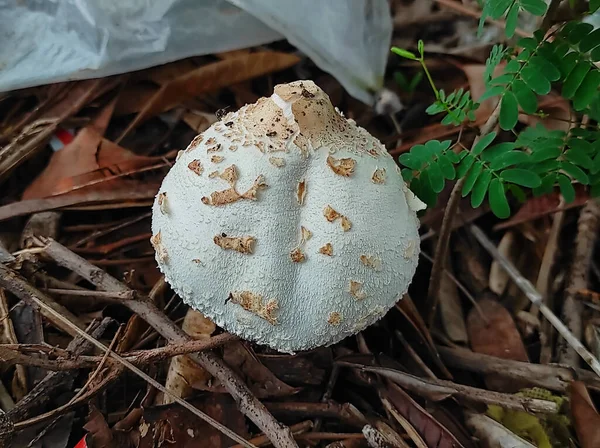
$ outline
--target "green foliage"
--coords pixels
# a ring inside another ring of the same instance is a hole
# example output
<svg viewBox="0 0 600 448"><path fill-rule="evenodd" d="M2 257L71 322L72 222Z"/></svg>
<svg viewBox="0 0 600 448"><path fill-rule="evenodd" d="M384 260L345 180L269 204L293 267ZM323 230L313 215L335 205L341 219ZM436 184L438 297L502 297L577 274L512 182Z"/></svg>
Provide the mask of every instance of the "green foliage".
<svg viewBox="0 0 600 448"><path fill-rule="evenodd" d="M524 11L537 16L543 16L547 10L547 3L543 0L493 0L493 1L485 1L479 27L479 33L481 33L486 18L490 17L493 19L500 19L504 18L506 22L506 33L507 37L512 38L517 27L518 16L519 12Z"/></svg>
<svg viewBox="0 0 600 448"><path fill-rule="evenodd" d="M418 72L413 78L409 80L403 73L398 71L394 73L394 80L398 85L400 89L408 93L413 93L421 82L423 78L423 72Z"/></svg>
<svg viewBox="0 0 600 448"><path fill-rule="evenodd" d="M575 183L589 187L592 196L600 196L600 73L596 64L600 59L600 31L589 24L575 20L560 26L550 34L538 29L532 37L518 39L514 48L496 45L490 51L483 77L486 90L476 103L468 92L461 89L448 94L437 88L426 66L422 41L418 46L418 55L403 49L392 49L397 55L420 62L436 97L435 101L426 111L433 115L443 113L442 124L458 126L474 120L474 112L482 101L495 97L499 103L498 123L503 133L492 132L481 136L469 150L447 140L442 142L435 140L414 147L399 158L404 178L416 195L431 207L436 202L437 194L443 190L446 180L464 179L462 197L469 196L472 207L478 207L487 199L493 213L503 219L510 215L509 196L524 201L528 191L535 195L551 193L557 186L567 203L575 199ZM553 90L568 100L574 112L569 131L551 130L541 125L518 128L519 114L546 116L544 112L538 110L538 97L549 94ZM544 0L484 0L481 25L487 17L506 20L506 35L511 38L515 32L518 16L522 11L542 17L548 10ZM591 0L590 11L599 10L600 0ZM581 124L585 115L586 125ZM497 69L504 62L502 70Z"/></svg>

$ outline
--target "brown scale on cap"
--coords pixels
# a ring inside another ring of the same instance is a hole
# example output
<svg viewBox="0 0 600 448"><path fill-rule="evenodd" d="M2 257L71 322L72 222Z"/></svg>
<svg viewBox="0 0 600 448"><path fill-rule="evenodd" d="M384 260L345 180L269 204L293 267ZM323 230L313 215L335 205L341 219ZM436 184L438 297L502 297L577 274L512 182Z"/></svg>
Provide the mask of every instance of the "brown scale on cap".
<svg viewBox="0 0 600 448"><path fill-rule="evenodd" d="M228 300L239 305L244 309L264 319L272 325L277 325L277 319L275 315L279 307L277 301L273 299L269 300L265 303L262 295L247 291L235 291L230 293Z"/></svg>
<svg viewBox="0 0 600 448"><path fill-rule="evenodd" d="M378 184L382 184L385 182L386 172L385 168L379 168L374 171L374 172L371 179L373 183Z"/></svg>
<svg viewBox="0 0 600 448"><path fill-rule="evenodd" d="M204 169L200 160L199 159L195 159L188 164L188 168L192 171L197 175L199 176L203 173Z"/></svg>
<svg viewBox="0 0 600 448"><path fill-rule="evenodd" d="M222 173L214 172L209 175L210 178L219 177L229 183L232 186L228 189L211 193L210 197L204 197L200 200L206 205L217 206L228 204L244 199L252 200L256 200L258 191L267 187L264 177L261 175L257 177L252 186L245 193L241 194L235 189L238 177L236 165L232 165L225 169Z"/></svg>
<svg viewBox="0 0 600 448"><path fill-rule="evenodd" d="M208 146L212 146L216 144L217 143L215 138L214 137L211 137L206 141L205 145Z"/></svg>
<svg viewBox="0 0 600 448"><path fill-rule="evenodd" d="M194 138L188 147L185 152L188 152L196 148L203 140L203 136L201 133Z"/></svg>
<svg viewBox="0 0 600 448"><path fill-rule="evenodd" d="M303 179L298 183L297 188L297 192L296 197L297 195L297 201L299 205L303 205L304 203L305 198L306 194L306 181Z"/></svg>
<svg viewBox="0 0 600 448"><path fill-rule="evenodd" d="M290 257L293 262L298 263L305 261L306 257L301 248L297 247L290 252Z"/></svg>
<svg viewBox="0 0 600 448"><path fill-rule="evenodd" d="M165 247L162 243L162 238L160 230L157 234L153 235L150 239L151 244L153 247L158 257L160 262L166 262L168 259L168 254Z"/></svg>
<svg viewBox="0 0 600 448"><path fill-rule="evenodd" d="M237 145L230 145L229 148L229 150L234 152L237 151L238 147Z"/></svg>
<svg viewBox="0 0 600 448"><path fill-rule="evenodd" d="M301 226L301 244L303 244L307 242L312 236L312 232L303 226Z"/></svg>
<svg viewBox="0 0 600 448"><path fill-rule="evenodd" d="M350 220L346 216L342 215L331 207L330 205L327 205L324 210L323 213L325 217L328 221L332 223L341 218L341 226L344 232L348 231L352 228L352 224Z"/></svg>
<svg viewBox="0 0 600 448"><path fill-rule="evenodd" d="M254 245L256 241L254 237L250 236L236 237L229 237L224 234L216 235L213 239L214 243L220 247L225 250L233 250L245 254L252 254Z"/></svg>
<svg viewBox="0 0 600 448"><path fill-rule="evenodd" d="M207 153L211 153L218 152L222 150L222 146L221 144L217 144L217 145L207 148Z"/></svg>
<svg viewBox="0 0 600 448"><path fill-rule="evenodd" d="M163 192L158 195L157 203L158 201L159 208L162 214L166 214L168 212L167 207L167 192Z"/></svg>
<svg viewBox="0 0 600 448"><path fill-rule="evenodd" d="M212 163L221 163L224 159L224 157L223 156L213 155L210 160L211 160Z"/></svg>
<svg viewBox="0 0 600 448"><path fill-rule="evenodd" d="M347 158L337 159L331 156L327 156L327 164L335 174L346 177L352 176L356 165L356 161L351 158Z"/></svg>
<svg viewBox="0 0 600 448"><path fill-rule="evenodd" d="M379 272L382 268L382 264L380 259L374 256L368 255L361 255L359 260L363 263L362 264L373 269Z"/></svg>
<svg viewBox="0 0 600 448"><path fill-rule="evenodd" d="M342 321L342 318L340 313L336 312L331 312L329 315L327 322L331 325L335 326L339 325Z"/></svg>
<svg viewBox="0 0 600 448"><path fill-rule="evenodd" d="M362 289L362 284L363 283L352 280L350 280L349 291L350 294L358 300L362 300L366 298L366 294Z"/></svg>
<svg viewBox="0 0 600 448"><path fill-rule="evenodd" d="M279 168L284 166L285 164L285 159L277 157L270 157L268 160L272 165Z"/></svg>
<svg viewBox="0 0 600 448"><path fill-rule="evenodd" d="M333 254L333 248L332 244L328 242L329 243L327 243L319 249L319 253L329 256L332 256Z"/></svg>

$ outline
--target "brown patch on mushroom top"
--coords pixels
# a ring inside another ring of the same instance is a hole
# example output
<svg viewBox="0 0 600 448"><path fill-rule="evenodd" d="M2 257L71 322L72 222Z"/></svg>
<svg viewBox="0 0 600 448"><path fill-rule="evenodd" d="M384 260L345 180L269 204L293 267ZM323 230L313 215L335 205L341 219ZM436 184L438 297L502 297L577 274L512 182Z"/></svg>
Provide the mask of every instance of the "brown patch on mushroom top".
<svg viewBox="0 0 600 448"><path fill-rule="evenodd" d="M202 264L201 260L198 258L194 258L196 259L192 259L192 263L193 262L197 264Z"/></svg>
<svg viewBox="0 0 600 448"><path fill-rule="evenodd" d="M360 257L360 261L366 266L372 268L377 271L381 271L382 265L381 260L377 257L369 255L361 255Z"/></svg>
<svg viewBox="0 0 600 448"><path fill-rule="evenodd" d="M352 223L351 222L346 216L342 216L341 219L341 226L344 232L345 232L349 231L352 227Z"/></svg>
<svg viewBox="0 0 600 448"><path fill-rule="evenodd" d="M341 214L336 211L329 205L328 204L325 208L323 213L325 217L329 222L333 222L337 219L341 217Z"/></svg>
<svg viewBox="0 0 600 448"><path fill-rule="evenodd" d="M302 262L306 259L305 255L300 247L296 248L290 252L290 257L293 262L298 263Z"/></svg>
<svg viewBox="0 0 600 448"><path fill-rule="evenodd" d="M306 193L306 182L303 178L298 184L297 187L297 200L299 205L303 205Z"/></svg>
<svg viewBox="0 0 600 448"><path fill-rule="evenodd" d="M247 254L252 254L253 246L255 242L255 238L251 236L235 237L229 237L224 234L216 235L213 239L214 243L220 247L225 250L234 250L240 253Z"/></svg>
<svg viewBox="0 0 600 448"><path fill-rule="evenodd" d="M219 163L223 161L224 159L224 157L223 156L213 155L210 160L211 160L212 163Z"/></svg>
<svg viewBox="0 0 600 448"><path fill-rule="evenodd" d="M378 184L382 184L385 182L386 172L385 168L379 168L374 171L374 172L372 176L372 182Z"/></svg>
<svg viewBox="0 0 600 448"><path fill-rule="evenodd" d="M211 172L208 177L212 179L218 177L220 173L216 170L212 172Z"/></svg>
<svg viewBox="0 0 600 448"><path fill-rule="evenodd" d="M327 243L319 249L319 253L329 256L332 256L333 252L333 249L332 244L328 242L329 243Z"/></svg>
<svg viewBox="0 0 600 448"><path fill-rule="evenodd" d="M279 308L277 301L273 299L269 300L265 303L262 295L247 291L235 291L230 293L228 300L229 300L233 303L237 304L247 311L251 312L264 319L272 325L277 325L277 319L275 315L276 312Z"/></svg>
<svg viewBox="0 0 600 448"><path fill-rule="evenodd" d="M366 294L362 289L362 283L356 281L350 280L349 293L358 300L362 300L366 298Z"/></svg>
<svg viewBox="0 0 600 448"><path fill-rule="evenodd" d="M236 145L230 145L229 148L230 151L236 151L238 148L238 146Z"/></svg>
<svg viewBox="0 0 600 448"><path fill-rule="evenodd" d="M194 138L188 147L185 152L188 152L196 148L203 140L203 136L201 133Z"/></svg>
<svg viewBox="0 0 600 448"><path fill-rule="evenodd" d="M159 193L157 200L159 207L160 210L162 214L166 214L168 212L167 209L167 193L165 192L161 192L163 193Z"/></svg>
<svg viewBox="0 0 600 448"><path fill-rule="evenodd" d="M209 205L216 206L228 204L243 199L256 200L258 190L266 188L267 186L263 175L259 175L250 188L245 192L241 194L236 190L236 183L238 179L237 169L235 165L232 165L225 169L222 173L214 172L209 175L210 178L219 177L229 183L231 187L225 190L212 192L210 197L203 197L201 200L204 204Z"/></svg>
<svg viewBox="0 0 600 448"><path fill-rule="evenodd" d="M303 226L301 226L301 243L303 244L307 241L312 237L312 232Z"/></svg>
<svg viewBox="0 0 600 448"><path fill-rule="evenodd" d="M210 137L206 142L205 144L208 146L212 146L212 145L216 144L216 139L214 137Z"/></svg>
<svg viewBox="0 0 600 448"><path fill-rule="evenodd" d="M337 159L331 156L327 156L327 164L335 174L346 177L352 176L356 165L356 161L351 158L347 158Z"/></svg>
<svg viewBox="0 0 600 448"><path fill-rule="evenodd" d="M268 159L271 164L276 167L283 167L285 164L285 159L277 157L271 157Z"/></svg>
<svg viewBox="0 0 600 448"><path fill-rule="evenodd" d="M337 326L338 325L342 322L342 318L339 312L331 312L329 315L327 322L331 325Z"/></svg>
<svg viewBox="0 0 600 448"><path fill-rule="evenodd" d="M199 159L195 159L188 164L188 168L192 171L197 175L199 176L203 173L204 169L200 160Z"/></svg>
<svg viewBox="0 0 600 448"><path fill-rule="evenodd" d="M218 152L222 150L222 146L221 144L217 144L217 145L210 147L207 149L207 153L211 153Z"/></svg>
<svg viewBox="0 0 600 448"><path fill-rule="evenodd" d="M162 242L162 236L160 230L157 234L153 235L150 239L151 244L155 251L157 255L160 262L166 262L168 259L168 254Z"/></svg>

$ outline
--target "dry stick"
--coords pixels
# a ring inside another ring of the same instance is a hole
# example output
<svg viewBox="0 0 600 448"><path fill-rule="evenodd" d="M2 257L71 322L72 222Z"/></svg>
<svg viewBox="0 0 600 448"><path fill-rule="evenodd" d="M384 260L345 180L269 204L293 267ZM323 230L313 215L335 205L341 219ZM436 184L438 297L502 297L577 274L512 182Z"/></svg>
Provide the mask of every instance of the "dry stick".
<svg viewBox="0 0 600 448"><path fill-rule="evenodd" d="M188 356L215 377L218 378L235 400L241 412L251 419L269 438L275 446L279 448L298 447L292 436L290 429L275 420L262 403L255 397L247 386L223 361L213 354L209 353L200 353ZM129 291L127 287L104 271L94 266L55 241L49 239L40 240L44 247L44 252L60 265L73 271L89 281L102 290L122 292ZM171 342L185 342L194 340L177 326L153 304L148 301L139 298L122 303L127 307L146 321L162 336ZM169 392L179 404L185 403L186 408L195 408ZM150 378L154 382L150 383L161 391L165 391L164 387ZM139 370L129 362L123 360L133 368Z"/></svg>
<svg viewBox="0 0 600 448"><path fill-rule="evenodd" d="M567 392L568 387L573 380L583 381L589 389L600 391L600 378L590 371L563 366L540 364L505 359L473 352L463 348L452 348L441 346L436 346L445 364L451 367L481 374L496 374L507 378L525 382L540 387L561 392Z"/></svg>
<svg viewBox="0 0 600 448"><path fill-rule="evenodd" d="M590 265L598 230L600 226L600 205L596 200L590 199L580 212L576 239L571 271L568 280L565 299L563 305L561 317L572 334L579 340L582 336L582 317L583 307L581 302L577 298L577 292L588 287ZM558 343L559 363L567 365L578 366L580 361L574 350L562 341Z"/></svg>
<svg viewBox="0 0 600 448"><path fill-rule="evenodd" d="M16 296L34 308L39 310L42 316L44 317L60 330L74 337L78 334L78 330L84 330L86 327L79 318L74 315L67 309L48 296L41 293L21 277L5 266L4 264L0 263L0 286L10 291ZM55 317L55 313L62 316L66 316L69 322L68 325ZM35 304L36 301L42 302L46 306L40 307ZM31 297L34 291L37 295L35 302Z"/></svg>
<svg viewBox="0 0 600 448"><path fill-rule="evenodd" d="M358 368L364 371L376 373L388 379L409 391L436 401L451 397L455 397L486 404L495 404L507 409L511 409L535 413L554 414L558 412L558 407L555 402L541 399L535 399L481 389L456 383L446 380L434 380L421 378L404 372L388 368L367 366L343 362L338 362L342 365Z"/></svg>
<svg viewBox="0 0 600 448"><path fill-rule="evenodd" d="M112 351L105 345L79 328L65 317L55 310L51 308L42 300L37 297L42 294L34 288L28 285L25 280L18 278L12 283L9 283L7 289L15 286L13 293L25 291L30 295L29 300L52 316L53 320L59 322L66 327L70 326L75 333L104 352L119 363L123 365L156 388L166 394L172 397L176 402L232 439L246 447L252 448L256 448L238 435L211 417L199 410L189 403L173 394L158 382L131 363L119 355ZM6 269L1 263L0 265L0 274ZM1 285L4 275L0 275L0 283ZM48 414L44 414L45 419Z"/></svg>
<svg viewBox="0 0 600 448"><path fill-rule="evenodd" d="M123 300L129 300L135 298L135 291L120 292L95 291L83 289L69 289L47 288L43 289L49 293L54 294L76 296L92 297L95 298L120 301Z"/></svg>
<svg viewBox="0 0 600 448"><path fill-rule="evenodd" d="M293 425L290 428L291 433L295 435L301 434L311 429L312 427L312 421L308 420L308 421L301 422ZM271 445L269 438L266 435L262 434L250 439L250 442L254 444L258 447L265 447ZM235 445L230 448L241 448L241 445Z"/></svg>
<svg viewBox="0 0 600 448"><path fill-rule="evenodd" d="M554 215L550 232L544 253L536 282L536 287L542 296L544 302L551 310L553 307L553 302L551 294L549 294L550 276L556 257L559 245L559 238L566 211L561 210ZM551 363L553 346L552 342L553 336L552 326L545 320L541 323L540 332L540 341L541 345L540 354L540 364L547 364ZM536 305L532 304L530 311L533 315L537 317L539 313L539 309ZM559 209L564 205L564 199L561 195Z"/></svg>
<svg viewBox="0 0 600 448"><path fill-rule="evenodd" d="M444 264L447 258L451 233L452 231L452 224L460 203L461 193L464 183L464 177L455 183L446 206L440 231L434 255L433 265L430 277L427 299L426 310L428 310L428 327L432 328L436 313L438 303L441 280L444 270ZM500 101L486 122L481 128L480 135L476 137L471 148L473 148L482 137L490 133L496 125L498 121L500 110Z"/></svg>
<svg viewBox="0 0 600 448"><path fill-rule="evenodd" d="M600 375L600 363L571 332L557 316L543 303L541 295L527 279L523 277L515 266L502 254L501 254L493 243L480 228L471 223L470 230L479 242L490 254L506 271L512 279L525 294L530 301L538 306L541 312L557 331L567 342L586 362L599 377Z"/></svg>
<svg viewBox="0 0 600 448"><path fill-rule="evenodd" d="M33 366L53 371L59 371L94 368L101 362L102 356L82 356L65 358L62 353L58 359L49 359L27 354L23 351L28 346L20 344L0 344L0 360L8 367L18 364L28 366ZM237 336L228 333L225 333L206 339L170 344L155 349L132 351L121 355L128 361L138 366L161 362L175 356L210 350L217 348L227 343L240 340ZM56 347L39 347L50 354L55 354Z"/></svg>

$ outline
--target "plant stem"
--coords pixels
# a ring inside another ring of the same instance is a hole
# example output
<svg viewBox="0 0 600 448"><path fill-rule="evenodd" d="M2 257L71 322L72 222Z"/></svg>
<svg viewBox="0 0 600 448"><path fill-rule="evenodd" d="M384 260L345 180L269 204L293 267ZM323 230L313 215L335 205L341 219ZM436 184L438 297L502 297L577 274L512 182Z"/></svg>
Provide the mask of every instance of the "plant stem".
<svg viewBox="0 0 600 448"><path fill-rule="evenodd" d="M456 182L453 188L446 206L440 231L433 259L434 259L431 273L429 283L426 308L428 311L427 321L430 328L433 326L437 308L441 281L444 270L444 264L447 258L450 238L452 230L452 224L460 203L461 193L465 177ZM498 122L500 110L500 101L486 122L481 128L480 135L475 139L471 148L472 149L482 137L490 133Z"/></svg>
<svg viewBox="0 0 600 448"><path fill-rule="evenodd" d="M435 84L429 71L426 65L423 57L422 57L418 59L426 75L430 85L432 89L433 90L437 100L440 100L439 92L435 85Z"/></svg>

